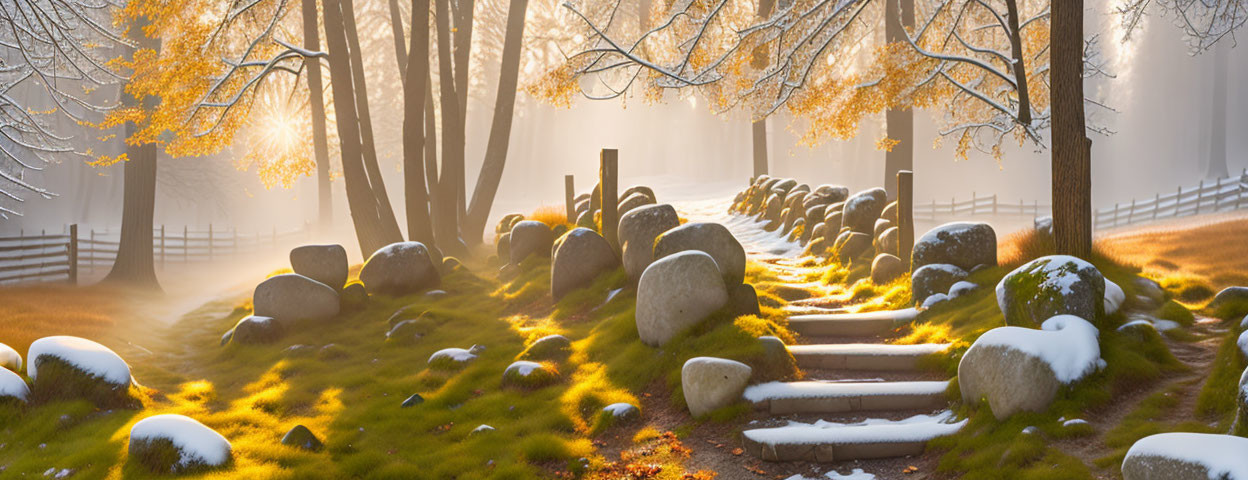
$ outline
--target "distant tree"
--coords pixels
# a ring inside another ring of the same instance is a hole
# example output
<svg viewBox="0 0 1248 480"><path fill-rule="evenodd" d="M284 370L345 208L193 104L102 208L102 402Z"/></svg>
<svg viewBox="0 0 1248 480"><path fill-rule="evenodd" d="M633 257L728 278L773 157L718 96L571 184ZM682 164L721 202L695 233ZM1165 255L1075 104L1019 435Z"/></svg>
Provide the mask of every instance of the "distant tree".
<svg viewBox="0 0 1248 480"><path fill-rule="evenodd" d="M116 98L108 98L100 89L121 83L125 79L107 63L115 50L128 44L123 35L113 27L111 20L116 4L107 0L16 0L0 3L0 44L4 45L3 66L0 70L0 219L22 214L19 206L32 195L42 198L53 198L56 194L39 185L27 175L63 160L91 160L91 153L82 149L88 142L61 128L58 119L68 120L66 124L76 127L81 122L97 121L101 115L116 107Z"/></svg>

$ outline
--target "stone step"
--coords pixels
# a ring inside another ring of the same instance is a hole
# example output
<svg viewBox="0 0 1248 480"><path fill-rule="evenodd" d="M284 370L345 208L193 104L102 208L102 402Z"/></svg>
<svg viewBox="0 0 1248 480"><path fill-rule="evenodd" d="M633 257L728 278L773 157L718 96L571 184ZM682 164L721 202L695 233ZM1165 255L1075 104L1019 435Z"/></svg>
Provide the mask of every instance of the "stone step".
<svg viewBox="0 0 1248 480"><path fill-rule="evenodd" d="M743 398L754 404L756 409L766 411L774 415L812 413L842 413L866 411L935 409L947 405L945 394L948 385L948 381L860 382L840 382L800 381L796 382L772 382L751 386L744 391Z"/></svg>
<svg viewBox="0 0 1248 480"><path fill-rule="evenodd" d="M966 420L954 421L952 412L945 411L935 415L919 415L902 420L871 420L850 424L841 424L821 421L809 424L793 422L785 426L747 430L743 432L744 449L757 458L767 461L803 461L824 463L908 456L922 454L929 440L955 433L965 424Z"/></svg>
<svg viewBox="0 0 1248 480"><path fill-rule="evenodd" d="M921 358L947 351L949 344L892 345L884 344L853 343L848 344L797 345L787 346L788 350L795 358L799 367L806 369L827 369L873 371L918 371Z"/></svg>
<svg viewBox="0 0 1248 480"><path fill-rule="evenodd" d="M912 321L918 314L917 310L910 308L909 309L880 311L863 313L796 315L788 318L790 328L804 336L857 336L890 335L897 326Z"/></svg>

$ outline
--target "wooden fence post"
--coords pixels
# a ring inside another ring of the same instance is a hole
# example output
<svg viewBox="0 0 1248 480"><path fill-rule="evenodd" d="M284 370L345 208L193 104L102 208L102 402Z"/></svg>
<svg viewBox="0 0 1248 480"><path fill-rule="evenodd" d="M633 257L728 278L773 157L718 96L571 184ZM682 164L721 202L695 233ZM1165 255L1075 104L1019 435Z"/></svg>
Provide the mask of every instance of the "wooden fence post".
<svg viewBox="0 0 1248 480"><path fill-rule="evenodd" d="M95 242L95 231L93 227L90 231L90 245L91 253L90 251L88 266L89 264L89 271L94 275L94 269L95 257L97 245Z"/></svg>
<svg viewBox="0 0 1248 480"><path fill-rule="evenodd" d="M160 263L162 270L165 266L166 258L166 241L165 226L163 223L160 228Z"/></svg>
<svg viewBox="0 0 1248 480"><path fill-rule="evenodd" d="M1136 199L1133 198L1128 214L1127 225L1131 224L1133 220L1133 216L1136 208Z"/></svg>
<svg viewBox="0 0 1248 480"><path fill-rule="evenodd" d="M614 149L602 149L600 156L600 182L601 232L604 237L617 253L621 250L617 233L618 223L618 194L617 190L618 172L618 151Z"/></svg>
<svg viewBox="0 0 1248 480"><path fill-rule="evenodd" d="M1199 214L1200 212L1201 203L1203 199L1204 180L1201 180L1197 192L1197 197L1195 207L1195 214Z"/></svg>
<svg viewBox="0 0 1248 480"><path fill-rule="evenodd" d="M577 219L576 218L575 198L574 175L565 175L565 192L566 214L568 223L575 223Z"/></svg>
<svg viewBox="0 0 1248 480"><path fill-rule="evenodd" d="M69 227L69 235L67 248L68 252L68 283L71 285L77 285L78 283L78 231L78 224L71 224Z"/></svg>
<svg viewBox="0 0 1248 480"><path fill-rule="evenodd" d="M207 252L208 256L208 260L211 262L213 259L213 227L211 222L208 226L207 238L207 242L208 248Z"/></svg>
<svg viewBox="0 0 1248 480"><path fill-rule="evenodd" d="M897 174L897 190L898 194L897 207L898 233L898 250L897 255L901 259L906 270L909 270L911 263L911 251L913 247L914 239L913 202L913 172L909 170L900 170Z"/></svg>
<svg viewBox="0 0 1248 480"><path fill-rule="evenodd" d="M1158 215L1160 208L1160 195L1158 192L1155 196L1154 206L1153 210L1152 219L1156 219Z"/></svg>

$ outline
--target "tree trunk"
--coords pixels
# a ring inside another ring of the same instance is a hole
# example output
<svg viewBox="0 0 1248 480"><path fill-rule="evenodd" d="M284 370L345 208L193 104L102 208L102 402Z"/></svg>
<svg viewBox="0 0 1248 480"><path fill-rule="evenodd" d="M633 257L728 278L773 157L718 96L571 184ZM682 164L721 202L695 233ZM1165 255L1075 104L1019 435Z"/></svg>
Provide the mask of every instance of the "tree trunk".
<svg viewBox="0 0 1248 480"><path fill-rule="evenodd" d="M404 44L404 36L402 26L402 20L398 0L388 0L389 9L393 38L394 36L395 53L401 80L405 80L405 76L408 62L408 54ZM415 32L415 25L420 17L416 13L418 12L414 10L412 15L413 33ZM427 21L426 26L427 31Z"/></svg>
<svg viewBox="0 0 1248 480"><path fill-rule="evenodd" d="M467 97L468 97L471 49L474 28L473 24L475 4L475 0L458 0L458 10L455 20L454 45L455 49L453 53L455 92L458 96L459 112L458 122L455 127L459 130L458 136L461 143L459 150L463 151L462 144L466 138ZM464 160L462 152L458 160L443 166L449 166L456 192L455 196L457 218L462 222L466 217L467 206L466 197L466 177ZM444 119L443 130L447 128Z"/></svg>
<svg viewBox="0 0 1248 480"><path fill-rule="evenodd" d="M913 131L913 110L893 108L886 111L886 133L888 138L896 142L885 154L885 167L883 184L889 199L896 199L898 194L896 180L898 172L905 170L913 171L914 138ZM890 43L903 41L907 33L905 28L913 27L915 20L913 0L886 0L885 5L885 28L886 40Z"/></svg>
<svg viewBox="0 0 1248 480"><path fill-rule="evenodd" d="M1083 0L1064 0L1052 3L1051 44L1052 121L1052 197L1055 241L1057 253L1088 259L1092 249L1090 141L1086 134L1083 87Z"/></svg>
<svg viewBox="0 0 1248 480"><path fill-rule="evenodd" d="M464 132L460 102L455 88L456 82L452 69L451 38L449 15L449 0L436 0L436 26L438 38L440 101L442 109L442 159L439 178L438 207L436 231L438 243L444 254L456 254L451 251L462 251L462 240L459 236L458 207L458 194L462 191L463 183L462 177L456 177L457 170L462 171L464 159Z"/></svg>
<svg viewBox="0 0 1248 480"><path fill-rule="evenodd" d="M103 282L127 285L145 289L161 290L154 269L153 232L158 150L155 142L139 145L125 145L127 159L123 168L123 202L122 222L117 255L113 265ZM139 48L161 50L160 40L144 36L142 27L147 23L145 18L130 28L130 40L135 42ZM146 109L154 108L160 98L150 97L139 99L122 91L122 105L134 106L142 103ZM127 139L137 130L137 126L127 122L125 129Z"/></svg>
<svg viewBox="0 0 1248 480"><path fill-rule="evenodd" d="M378 214L376 197L370 186L363 162L360 141L359 123L356 117L355 98L352 87L352 70L341 10L340 0L324 0L324 21L329 58L333 100L335 107L347 200L362 255L366 258L379 248L399 240L392 235L383 229Z"/></svg>
<svg viewBox="0 0 1248 480"><path fill-rule="evenodd" d="M766 127L766 118L752 122L752 133L753 159L753 177L757 177L768 174L768 157Z"/></svg>
<svg viewBox="0 0 1248 480"><path fill-rule="evenodd" d="M1025 69L1025 63L1022 44L1018 8L1015 0L1007 0L1007 21L1010 29L1011 57L1014 63L1011 68L1017 85L1017 89L1019 105L1018 110L1018 121L1025 125L1031 125L1031 117L1029 95Z"/></svg>
<svg viewBox="0 0 1248 480"><path fill-rule="evenodd" d="M376 199L378 217L386 237L402 240L402 235L390 202L379 166L373 134L362 55L353 10L353 0L341 0L344 25L350 56L351 69L364 166L368 175L369 185Z"/></svg>
<svg viewBox="0 0 1248 480"><path fill-rule="evenodd" d="M431 221L424 163L425 157L424 107L427 101L426 94L428 72L429 29L426 15L419 14L429 11L429 0L412 0L411 50L415 59L405 63L412 69L410 76L404 71L404 102L403 137L405 193L408 239L431 245L435 244ZM397 5L391 8L397 11Z"/></svg>
<svg viewBox="0 0 1248 480"><path fill-rule="evenodd" d="M498 89L490 133L483 164L476 183L463 227L465 239L471 245L479 245L483 240L484 229L502 177L508 152L517 88L520 58L528 0L512 0L509 9L500 69Z"/></svg>
<svg viewBox="0 0 1248 480"><path fill-rule="evenodd" d="M311 117L314 145L314 152L317 169L318 201L318 219L320 227L326 229L332 224L332 187L330 181L326 118L323 95L324 87L319 59L309 59L305 62L310 97ZM320 50L316 0L302 0L302 8L304 35L304 48L310 51Z"/></svg>
<svg viewBox="0 0 1248 480"><path fill-rule="evenodd" d="M1209 179L1219 179L1229 176L1227 162L1227 108L1228 104L1227 91L1229 69L1228 58L1228 51L1230 47L1225 40L1214 46L1211 131L1210 135L1209 160L1205 176Z"/></svg>

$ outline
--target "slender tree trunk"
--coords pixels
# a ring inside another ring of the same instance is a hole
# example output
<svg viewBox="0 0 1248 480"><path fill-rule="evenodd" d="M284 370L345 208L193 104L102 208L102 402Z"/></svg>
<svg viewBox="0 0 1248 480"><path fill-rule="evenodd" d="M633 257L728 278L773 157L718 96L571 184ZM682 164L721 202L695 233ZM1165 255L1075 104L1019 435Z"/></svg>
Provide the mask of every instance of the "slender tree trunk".
<svg viewBox="0 0 1248 480"><path fill-rule="evenodd" d="M402 235L387 192L379 165L373 134L362 55L353 10L353 0L341 0L344 25L349 51L354 93L364 166L368 175L369 185L376 199L378 217L386 237L402 239Z"/></svg>
<svg viewBox="0 0 1248 480"><path fill-rule="evenodd" d="M405 78L408 60L407 56L408 54L404 44L404 36L401 15L398 0L388 0L389 10L392 29L392 33L394 38L396 58L401 80ZM412 11L413 32L419 17L417 11Z"/></svg>
<svg viewBox="0 0 1248 480"><path fill-rule="evenodd" d="M404 110L403 131L404 169L407 227L409 239L431 245L435 242L429 209L429 204L425 174L425 157L424 106L427 101L425 93L427 88L428 74L429 29L427 19L429 0L412 0L411 45L413 59L405 64L411 68L410 74L404 73ZM397 4L391 10L397 10Z"/></svg>
<svg viewBox="0 0 1248 480"><path fill-rule="evenodd" d="M463 185L462 177L456 175L456 171L462 171L464 160L464 131L460 103L456 89L456 82L452 67L452 63L449 0L436 0L436 23L438 42L440 101L442 109L442 158L439 182L437 225L438 242L444 253L454 255L453 251L462 251L462 240L459 236L458 194L462 191Z"/></svg>
<svg viewBox="0 0 1248 480"><path fill-rule="evenodd" d="M483 164L476 183L463 227L465 239L471 245L480 244L483 240L484 229L502 177L508 152L517 88L520 58L528 0L512 0L509 9L500 69L498 89L490 133Z"/></svg>
<svg viewBox="0 0 1248 480"><path fill-rule="evenodd" d="M432 79L427 75L426 82L426 89L424 106L425 144L425 160L424 164L427 189L430 199L430 206L431 212L434 216L434 222L437 226L436 212L438 211L436 194L439 190L437 152L438 135L435 105L435 98L432 88Z"/></svg>
<svg viewBox="0 0 1248 480"><path fill-rule="evenodd" d="M318 220L321 228L328 228L332 222L332 188L329 175L329 156L328 152L326 118L323 95L324 89L320 61L319 59L309 59L306 63L308 88L309 88L315 159L317 168L318 202ZM304 35L304 48L310 51L320 50L316 0L302 0L302 8Z"/></svg>
<svg viewBox="0 0 1248 480"><path fill-rule="evenodd" d="M123 169L123 202L122 223L117 256L111 269L103 282L129 285L146 289L161 290L154 269L153 230L156 189L158 148L154 142L140 145L126 145L126 159ZM159 51L161 47L160 40L144 35L142 27L148 22L144 19L130 29L130 39L141 48ZM136 98L122 91L123 105L137 105L141 103L148 109L154 108L160 99L154 97ZM127 123L124 130L128 139L138 128L132 123Z"/></svg>
<svg viewBox="0 0 1248 480"><path fill-rule="evenodd" d="M453 35L455 49L453 53L455 92L458 97L459 110L460 114L456 126L461 144L466 140L466 124L472 38L474 30L473 25L475 5L475 0L459 0L457 14L455 18L455 31ZM444 164L444 168L449 166L455 188L456 213L460 223L466 218L467 207L466 194L466 175L463 154L458 160L449 164ZM443 130L447 128L444 120Z"/></svg>
<svg viewBox="0 0 1248 480"><path fill-rule="evenodd" d="M766 118L753 121L751 128L752 132L753 160L753 176L756 178L762 175L768 174L768 157L766 128Z"/></svg>
<svg viewBox="0 0 1248 480"><path fill-rule="evenodd" d="M1017 87L1019 105L1018 110L1018 122L1025 124L1031 124L1031 117L1029 95L1025 67L1025 62L1021 37L1019 15L1016 0L1006 0L1007 10L1007 21L1010 29L1011 57L1014 63L1011 69L1013 73Z"/></svg>
<svg viewBox="0 0 1248 480"><path fill-rule="evenodd" d="M356 115L355 98L352 87L352 69L341 9L341 0L324 0L324 17L326 38L330 59L330 72L343 168L343 177L346 184L347 199L362 255L366 258L379 248L399 240L394 238L399 233L390 234L382 226L378 214L376 197L369 184L368 176L364 168L360 140L359 124Z"/></svg>
<svg viewBox="0 0 1248 480"><path fill-rule="evenodd" d="M1220 41L1214 48L1211 128L1210 133L1209 161L1205 176L1209 179L1218 179L1227 177L1229 173L1227 163L1227 115L1228 105L1227 90L1229 70L1228 57L1228 51L1230 47L1226 41Z"/></svg>
<svg viewBox="0 0 1248 480"><path fill-rule="evenodd" d="M894 108L886 111L886 130L888 138L896 142L885 154L885 169L883 183L889 199L897 198L897 187L896 180L898 172L904 170L913 171L914 138L913 131L913 110ZM914 26L914 0L885 0L885 28L886 40L891 43L903 41L907 33L905 29Z"/></svg>
<svg viewBox="0 0 1248 480"><path fill-rule="evenodd" d="M1064 0L1052 2L1051 45L1052 121L1052 198L1054 222L1054 233L1057 252L1088 259L1092 249L1090 141L1086 134L1083 87L1083 0Z"/></svg>

